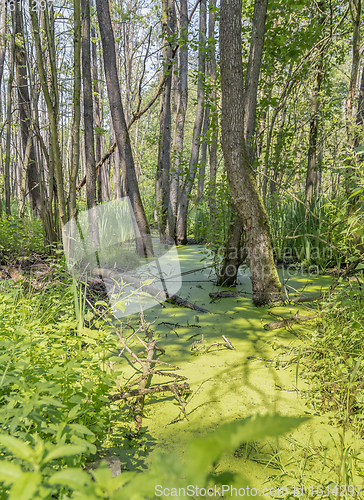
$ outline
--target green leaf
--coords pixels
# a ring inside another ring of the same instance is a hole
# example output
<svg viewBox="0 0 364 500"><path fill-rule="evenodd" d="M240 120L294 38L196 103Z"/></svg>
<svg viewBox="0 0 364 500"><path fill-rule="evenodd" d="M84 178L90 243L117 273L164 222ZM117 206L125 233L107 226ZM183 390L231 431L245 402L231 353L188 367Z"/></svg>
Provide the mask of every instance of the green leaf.
<svg viewBox="0 0 364 500"><path fill-rule="evenodd" d="M360 263L356 266L355 270L359 270L364 269L364 263Z"/></svg>
<svg viewBox="0 0 364 500"><path fill-rule="evenodd" d="M106 491L111 494L114 488L110 488L112 485L113 478L112 474L105 461L102 461L99 467L99 468L94 471L92 471L92 474L97 483Z"/></svg>
<svg viewBox="0 0 364 500"><path fill-rule="evenodd" d="M69 424L69 427L83 434L83 435L87 435L94 436L95 434L89 429L84 425L75 423L73 424Z"/></svg>
<svg viewBox="0 0 364 500"><path fill-rule="evenodd" d="M189 475L189 479L198 482L203 480L208 470L218 459L224 451L234 451L243 443L262 439L269 436L277 436L290 431L309 419L308 417L297 418L295 417L285 417L278 415L268 415L262 416L259 415L223 425L206 439L198 439L192 440L189 444L186 456L187 470Z"/></svg>
<svg viewBox="0 0 364 500"><path fill-rule="evenodd" d="M7 485L11 485L14 481L19 479L23 473L22 472L21 468L17 465L11 462L6 461L4 460L5 461L0 461L0 482L2 482L6 484Z"/></svg>
<svg viewBox="0 0 364 500"><path fill-rule="evenodd" d="M7 450L15 456L31 463L33 455L32 450L29 445L19 439L9 435L5 434L0 434L0 444L7 448Z"/></svg>
<svg viewBox="0 0 364 500"><path fill-rule="evenodd" d="M12 487L10 491L9 500L29 500L33 499L36 492L40 484L42 479L40 474L36 472L27 472L22 474L22 475Z"/></svg>
<svg viewBox="0 0 364 500"><path fill-rule="evenodd" d="M68 487L72 489L77 490L82 486L86 485L90 485L92 482L91 477L84 471L77 468L68 468L57 472L51 476L48 482L52 485L56 484L60 484Z"/></svg>
<svg viewBox="0 0 364 500"><path fill-rule="evenodd" d="M80 445L62 445L64 446L59 446L54 449L49 453L47 455L42 462L44 464L52 460L68 456L78 455L87 451L87 447Z"/></svg>

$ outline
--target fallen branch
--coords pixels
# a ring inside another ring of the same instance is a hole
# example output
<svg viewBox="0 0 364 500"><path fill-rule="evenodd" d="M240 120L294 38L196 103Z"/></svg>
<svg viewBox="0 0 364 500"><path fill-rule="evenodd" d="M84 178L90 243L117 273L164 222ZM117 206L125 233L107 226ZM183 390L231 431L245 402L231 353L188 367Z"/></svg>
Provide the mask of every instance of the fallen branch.
<svg viewBox="0 0 364 500"><path fill-rule="evenodd" d="M137 278L126 274L122 274L112 270L101 268L95 268L92 272L92 274L100 276L102 278L108 278L116 281L121 280L126 283L131 285L135 288L147 293L154 297L156 300L165 301L204 313L209 313L209 311L198 306L176 295L169 295L166 291L158 289L152 285L143 285L143 282Z"/></svg>
<svg viewBox="0 0 364 500"><path fill-rule="evenodd" d="M286 318L282 318L282 320L275 322L271 322L264 325L264 329L267 330L272 330L287 326L294 322L299 323L306 321L310 321L316 319L318 315L307 315L302 317L299 315L299 311L297 311L297 312L294 316ZM279 316L272 313L269 313L275 316L279 317Z"/></svg>
<svg viewBox="0 0 364 500"><path fill-rule="evenodd" d="M97 172L107 160L113 153L116 148L117 144L118 143L114 142L107 152L103 157L97 164L95 168ZM82 187L86 184L86 174L83 179L79 184L77 187L77 190L80 191Z"/></svg>
<svg viewBox="0 0 364 500"><path fill-rule="evenodd" d="M238 297L242 296L242 293L240 292L228 291L221 291L217 292L213 292L209 293L209 296L215 300L215 299L219 298Z"/></svg>
<svg viewBox="0 0 364 500"><path fill-rule="evenodd" d="M289 299L289 302L294 303L315 302L313 301L321 300L324 296L322 293L320 296L312 297L298 297L293 299Z"/></svg>
<svg viewBox="0 0 364 500"><path fill-rule="evenodd" d="M109 396L109 401L113 402L138 396L143 396L148 394L164 392L169 391L174 392L176 389L181 390L182 394L187 393L185 392L190 392L190 388L188 382L181 383L177 383L173 382L173 383L157 386L151 388L137 389L123 392Z"/></svg>

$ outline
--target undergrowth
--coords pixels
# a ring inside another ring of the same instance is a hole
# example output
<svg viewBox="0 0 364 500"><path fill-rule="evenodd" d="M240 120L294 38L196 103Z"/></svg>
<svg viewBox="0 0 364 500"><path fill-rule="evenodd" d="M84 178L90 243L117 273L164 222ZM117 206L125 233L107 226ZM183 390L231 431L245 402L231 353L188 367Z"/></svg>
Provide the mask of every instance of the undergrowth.
<svg viewBox="0 0 364 500"><path fill-rule="evenodd" d="M303 353L305 367L302 374L311 385L307 403L311 408L324 412L330 412L337 423L348 428L353 428L363 437L364 425L364 355L363 351L364 339L364 293L362 276L357 276L348 280L339 280L338 284L324 303L322 309L322 319L318 324L312 335L311 344Z"/></svg>

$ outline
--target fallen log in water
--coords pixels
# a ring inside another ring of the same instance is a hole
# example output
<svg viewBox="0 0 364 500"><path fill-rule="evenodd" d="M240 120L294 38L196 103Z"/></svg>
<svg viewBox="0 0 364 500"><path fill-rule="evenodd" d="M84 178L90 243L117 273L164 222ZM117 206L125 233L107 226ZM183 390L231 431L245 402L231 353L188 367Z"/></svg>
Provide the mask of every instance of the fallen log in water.
<svg viewBox="0 0 364 500"><path fill-rule="evenodd" d="M276 315L272 313L269 313L275 316L283 318L280 321L272 322L265 324L264 325L264 329L267 330L272 330L287 326L290 326L291 323L300 323L305 321L309 321L313 320L317 318L317 315L310 315L302 316L302 318L299 314L299 310L294 316L285 318L281 316Z"/></svg>
<svg viewBox="0 0 364 500"><path fill-rule="evenodd" d="M92 270L92 274L96 275L102 278L108 278L116 281L121 280L125 283L132 285L133 287L149 294L158 300L167 302L183 306L190 309L198 311L202 313L209 313L209 311L194 304L176 295L169 295L166 291L158 289L152 285L143 285L143 282L137 278L127 274L128 273L123 274L113 270L102 268L96 268Z"/></svg>

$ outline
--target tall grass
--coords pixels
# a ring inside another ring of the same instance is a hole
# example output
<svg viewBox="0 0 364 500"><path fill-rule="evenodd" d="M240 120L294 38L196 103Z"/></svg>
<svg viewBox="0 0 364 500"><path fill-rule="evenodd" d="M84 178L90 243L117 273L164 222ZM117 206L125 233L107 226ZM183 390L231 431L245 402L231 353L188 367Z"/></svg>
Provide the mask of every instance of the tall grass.
<svg viewBox="0 0 364 500"><path fill-rule="evenodd" d="M307 212L306 206L295 199L289 198L282 200L279 206L269 213L274 250L276 260L287 264L302 263L309 265L317 265L322 268L338 265L342 262L342 255L336 248L343 247L343 237L339 231L340 223L333 229L333 222L341 215L339 205L332 203L329 199L319 198L313 199Z"/></svg>

